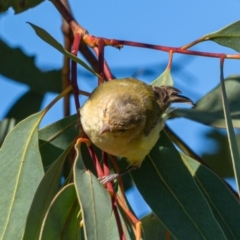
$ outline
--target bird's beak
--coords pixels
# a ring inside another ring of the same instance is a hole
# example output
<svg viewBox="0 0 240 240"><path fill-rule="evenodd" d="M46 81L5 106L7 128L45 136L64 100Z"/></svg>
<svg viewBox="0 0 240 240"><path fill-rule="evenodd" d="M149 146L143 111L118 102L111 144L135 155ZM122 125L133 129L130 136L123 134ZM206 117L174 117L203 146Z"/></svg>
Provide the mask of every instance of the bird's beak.
<svg viewBox="0 0 240 240"><path fill-rule="evenodd" d="M100 135L107 132L110 132L111 130L109 126L105 124L103 124L103 126L100 132L99 133Z"/></svg>

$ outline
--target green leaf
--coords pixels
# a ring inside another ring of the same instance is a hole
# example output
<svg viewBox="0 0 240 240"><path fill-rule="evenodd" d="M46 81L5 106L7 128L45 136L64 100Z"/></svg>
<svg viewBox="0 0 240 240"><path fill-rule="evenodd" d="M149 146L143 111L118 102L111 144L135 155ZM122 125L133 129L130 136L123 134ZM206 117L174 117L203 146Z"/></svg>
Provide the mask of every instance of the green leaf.
<svg viewBox="0 0 240 240"><path fill-rule="evenodd" d="M84 162L85 168L89 170L93 173L96 174L96 169L93 163L93 161L89 154L89 152L86 145L85 144L81 144L81 151L82 159ZM129 221L126 217L124 212L122 212L121 208L118 208L121 222L126 239L135 239L135 236L132 230L131 226L129 226L128 221ZM118 239L119 237L118 229L115 227L110 227L110 231L108 235L109 235L109 239ZM99 160L100 159L102 158L102 151L95 146L93 144L93 149ZM130 174L124 174L123 179L123 183L125 183L126 179L124 181L124 178L128 177L127 180L131 179L129 175ZM116 221L115 216L113 213L109 222L114 222ZM124 189L125 191L127 190L126 185L124 185ZM121 188L118 188L119 192L118 192L121 197L120 189ZM131 184L128 184L128 188L129 186ZM123 161L120 162L120 163L121 164ZM111 165L111 164L112 163L108 164ZM125 165L124 165L125 167L127 166Z"/></svg>
<svg viewBox="0 0 240 240"><path fill-rule="evenodd" d="M219 85L203 97L196 103L197 107L190 109L186 109L178 108L172 112L172 116L183 117L208 125L220 128L226 128L226 124L225 122L222 103L221 94L221 86ZM239 112L240 100L239 96L240 94L240 75L234 75L225 79L225 85L228 99L228 103L230 110L234 128L240 128L240 110Z"/></svg>
<svg viewBox="0 0 240 240"><path fill-rule="evenodd" d="M189 235L193 239L227 239L213 216L211 209L187 168L184 164L174 146L168 138L165 133L162 132L159 140L139 169L131 172L131 174L136 185L143 197L152 210L164 225L170 231L172 236L177 239L189 239Z"/></svg>
<svg viewBox="0 0 240 240"><path fill-rule="evenodd" d="M16 124L16 120L12 118L10 119L5 119L1 121L0 122L0 147L1 147L4 140L8 133L13 129Z"/></svg>
<svg viewBox="0 0 240 240"><path fill-rule="evenodd" d="M33 240L35 239L38 240L43 220L51 202L57 193L59 189L60 185L60 179L62 175L62 168L65 160L72 146L70 146L62 153L58 159L54 162L45 175L40 183L35 195L29 212L25 229L25 233L23 239L26 240L30 239Z"/></svg>
<svg viewBox="0 0 240 240"><path fill-rule="evenodd" d="M43 115L42 111L29 117L18 124L9 134L6 138L0 150L0 212L0 239L21 239L23 234L25 224L27 215L36 190L41 179L44 173L41 161L41 159L38 147L38 125Z"/></svg>
<svg viewBox="0 0 240 240"><path fill-rule="evenodd" d="M64 152L77 136L79 132L77 124L77 118L76 113L75 115L67 117L56 122L39 130L39 142L40 152L41 154L44 167L50 166L49 165L53 162Z"/></svg>
<svg viewBox="0 0 240 240"><path fill-rule="evenodd" d="M35 57L31 57L26 55L20 48L12 48L0 39L1 58L0 56L0 74L15 81L28 85L33 91L41 93L51 92L58 93L62 92L61 70L42 71L42 70L38 68L35 64Z"/></svg>
<svg viewBox="0 0 240 240"><path fill-rule="evenodd" d="M58 42L47 32L43 29L31 23L29 23L35 31L38 36L44 41L46 42L53 47L63 54L67 57L73 60L79 64L87 70L96 76L98 76L98 74L92 69L83 61L72 54L66 50L65 50L63 46Z"/></svg>
<svg viewBox="0 0 240 240"><path fill-rule="evenodd" d="M237 51L238 52L240 52L240 21L237 21L227 26L220 30L213 33L208 34L202 38L205 40L211 40L219 44L233 49Z"/></svg>
<svg viewBox="0 0 240 240"><path fill-rule="evenodd" d="M120 237L112 235L118 233L116 222L112 208L112 205L110 195L93 174L85 168L82 158L80 150L76 148L77 154L75 163L74 168L74 182L76 189L79 202L81 207L84 224L84 234L86 240L98 240L102 239L107 240L117 239Z"/></svg>
<svg viewBox="0 0 240 240"><path fill-rule="evenodd" d="M232 193L222 179L217 176L217 175L207 168L198 162L185 155L181 153L181 157L184 163L187 167L201 190L212 209L214 216L218 221L228 240L229 239L240 239L240 231L239 227L240 217L240 206L239 202L236 197Z"/></svg>
<svg viewBox="0 0 240 240"><path fill-rule="evenodd" d="M222 102L224 113L225 120L226 122L226 126L228 137L229 146L232 162L234 173L234 174L236 181L237 189L240 197L240 160L238 148L236 138L233 127L233 124L231 118L230 111L228 103L228 97L227 99L226 89L224 81L224 75L223 70L224 62L221 61L220 68L220 81L222 93Z"/></svg>
<svg viewBox="0 0 240 240"><path fill-rule="evenodd" d="M69 184L60 191L53 200L49 208L41 230L41 235L39 239L45 240L46 239L51 240L55 240L59 239L64 240L79 240L80 230L80 220L79 216L80 210L76 194L75 188L73 184Z"/></svg>
<svg viewBox="0 0 240 240"><path fill-rule="evenodd" d="M21 1L13 0L10 0L6 1L0 1L0 12L4 12L8 10L9 7L12 7L15 11L15 13L19 13L24 11L30 8L32 8L41 3L44 0L29 0Z"/></svg>
<svg viewBox="0 0 240 240"><path fill-rule="evenodd" d="M175 85L174 84L170 71L170 70L168 67L160 76L151 83L151 85L158 86L166 85L171 86Z"/></svg>
<svg viewBox="0 0 240 240"><path fill-rule="evenodd" d="M11 108L6 115L7 118L14 118L18 121L20 121L33 114L39 111L44 97L44 94L36 92L30 90L18 99Z"/></svg>

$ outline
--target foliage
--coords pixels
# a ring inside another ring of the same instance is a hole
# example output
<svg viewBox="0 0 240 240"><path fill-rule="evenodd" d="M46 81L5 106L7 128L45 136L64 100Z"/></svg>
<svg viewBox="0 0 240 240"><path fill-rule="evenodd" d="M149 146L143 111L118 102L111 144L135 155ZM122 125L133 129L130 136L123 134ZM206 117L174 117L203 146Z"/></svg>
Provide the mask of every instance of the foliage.
<svg viewBox="0 0 240 240"><path fill-rule="evenodd" d="M4 120L0 122L0 141L2 145L0 151L0 206L1 210L0 225L0 239L110 239L190 239L228 239L240 239L240 209L238 196L216 173L223 176L215 164L210 165L211 169L202 161L196 158L192 151L187 151L188 147L173 134L163 131L157 143L139 169L131 172L131 179L129 176L104 186L96 179L104 172L123 171L127 168L124 158L116 163L114 159L93 146L88 146L75 126L79 126L79 115L67 116L57 122L39 130L39 124L46 113L61 97L68 99L70 91L75 97L75 105L79 108L78 94L90 95L77 88L76 62L88 70L100 82L114 78L104 59L104 46L110 45L119 48L126 45L150 48L169 52L168 66L163 73L151 83L155 85L173 85L175 79L171 76L172 64L172 57L175 52L200 56L208 56L220 59L220 84L214 89L200 99L192 109L176 109L171 113L171 118L184 117L217 128L228 129L228 140L230 148L231 162L227 166L233 170L238 186L240 182L240 161L234 129L240 127L239 102L239 75L232 75L224 80L223 67L225 58L240 59L240 54L229 55L200 52L190 52L189 48L201 42L210 40L239 51L240 20L216 32L208 34L180 48L158 46L126 41L112 40L92 36L75 21L59 0L53 2L74 33L71 52L59 43L43 29L33 24L29 23L39 37L63 54L66 58L72 60L72 68L68 70L72 73L71 84L62 91L61 70L42 72L35 66L33 58L26 55L19 49L13 49L1 40L0 74L28 85L31 89L10 108ZM124 186L136 186L152 210L152 213L139 220L133 214L125 196ZM34 6L40 2L28 1L23 8L14 1L8 5L1 3L0 10L4 11L11 5L17 13ZM48 92L60 93L49 105L46 109L39 111L44 95ZM98 62L93 55L86 63L75 56L78 49L84 55L90 46L96 54ZM183 151L178 151L173 142ZM21 71L19 71L19 62L21 62ZM12 70L7 67L11 64ZM99 69L98 74L94 69ZM69 39L73 39L70 33Z"/></svg>

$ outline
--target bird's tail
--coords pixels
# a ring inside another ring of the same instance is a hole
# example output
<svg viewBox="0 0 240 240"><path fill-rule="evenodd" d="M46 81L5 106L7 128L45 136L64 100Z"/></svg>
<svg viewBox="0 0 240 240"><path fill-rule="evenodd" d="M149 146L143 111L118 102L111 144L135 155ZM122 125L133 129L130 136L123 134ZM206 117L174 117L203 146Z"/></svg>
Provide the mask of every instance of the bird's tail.
<svg viewBox="0 0 240 240"><path fill-rule="evenodd" d="M172 103L187 103L193 105L195 105L192 100L187 97L180 95L181 93L181 91L173 87L164 85L162 86L152 86L153 88L154 93L157 99L157 102L162 110L163 110L167 109L170 105Z"/></svg>

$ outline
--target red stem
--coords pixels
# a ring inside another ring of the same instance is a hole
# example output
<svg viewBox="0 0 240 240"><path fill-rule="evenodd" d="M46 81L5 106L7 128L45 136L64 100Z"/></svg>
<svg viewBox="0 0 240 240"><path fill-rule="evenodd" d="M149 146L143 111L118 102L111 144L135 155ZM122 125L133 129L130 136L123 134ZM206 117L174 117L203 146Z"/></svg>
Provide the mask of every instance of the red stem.
<svg viewBox="0 0 240 240"><path fill-rule="evenodd" d="M152 49L159 50L167 52L173 51L173 52L185 54L190 55L202 56L207 57L217 58L221 58L222 54L216 53L212 53L196 51L188 50L183 49L175 47L170 47L158 45L149 44L137 42L128 41L111 39L112 40L106 39L104 37L104 40L113 42L115 46L116 45L124 45L136 47L148 48ZM235 55L227 55L233 57L234 59L234 57L239 59L240 57L239 53Z"/></svg>
<svg viewBox="0 0 240 240"><path fill-rule="evenodd" d="M94 151L92 146L90 146L88 147L90 155L93 161L95 168L96 166L97 176L99 177L103 177L104 175L104 174L98 159Z"/></svg>
<svg viewBox="0 0 240 240"><path fill-rule="evenodd" d="M181 47L170 47L158 45L137 42L120 40L103 38L99 38L92 35L88 34L87 30L77 23L70 13L62 3L60 0L52 0L53 3L59 11L63 17L68 23L70 27L74 33L77 31L81 34L85 43L92 47L96 54L96 49L93 48L97 46L99 39L101 39L105 42L105 46L110 45L110 46L114 46L118 48L121 48L123 44L124 45L130 46L147 48L164 51L167 52L172 51L177 53L181 53L183 54L200 56L217 58L221 58L222 54L214 53L203 52L187 50ZM227 58L240 59L240 55L238 54L235 55L233 54L229 55L226 55L225 58Z"/></svg>
<svg viewBox="0 0 240 240"><path fill-rule="evenodd" d="M173 57L173 51L169 51L169 58L167 68L170 69L171 69Z"/></svg>
<svg viewBox="0 0 240 240"><path fill-rule="evenodd" d="M104 67L103 65L104 73L104 78L109 81L115 78L113 77L115 76L113 76L109 67L106 61L104 59ZM99 55L99 51L98 47L93 47L93 50L98 57Z"/></svg>
<svg viewBox="0 0 240 240"><path fill-rule="evenodd" d="M119 235L121 240L125 240L126 238L124 234L123 228L122 225L119 214L117 207L116 197L115 196L116 193L114 191L113 186L111 182L107 183L107 188L109 192L114 194L112 197L111 195L112 206L115 215L116 221L118 227ZM104 176L108 176L110 173L108 164L108 160L107 153L105 152L103 152L103 166Z"/></svg>

